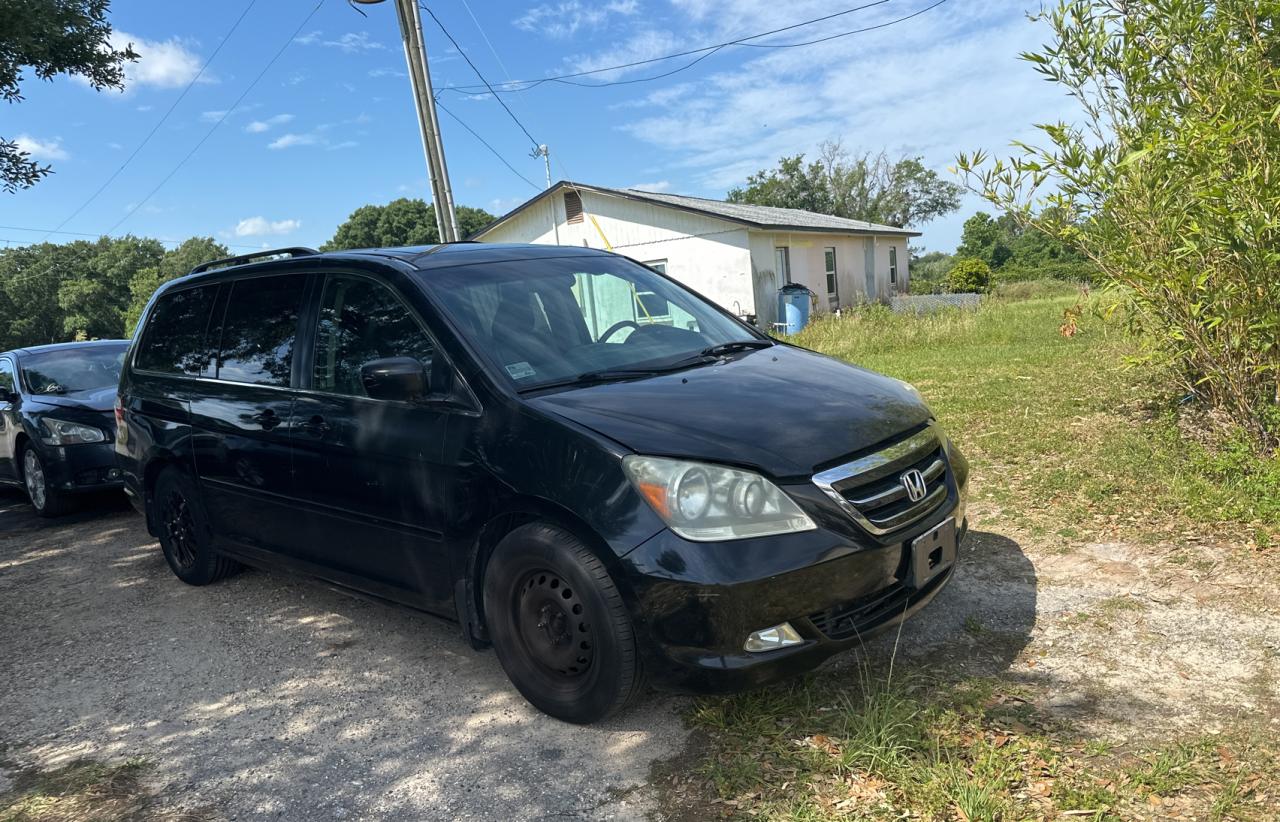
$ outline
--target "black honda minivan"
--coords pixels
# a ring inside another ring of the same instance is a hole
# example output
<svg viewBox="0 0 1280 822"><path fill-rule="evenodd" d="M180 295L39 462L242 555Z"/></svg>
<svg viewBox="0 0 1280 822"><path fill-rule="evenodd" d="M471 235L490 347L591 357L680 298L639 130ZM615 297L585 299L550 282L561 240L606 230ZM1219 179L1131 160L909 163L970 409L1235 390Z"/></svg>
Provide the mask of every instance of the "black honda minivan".
<svg viewBox="0 0 1280 822"><path fill-rule="evenodd" d="M125 362L117 402L116 449L125 484L176 576L193 585L209 584L245 564L298 571L352 590L457 619L474 647L492 645L516 688L539 709L570 722L592 722L623 707L645 680L661 688L703 692L741 689L800 672L925 606L951 577L965 524L966 464L912 386L770 338L670 279L622 256L583 248L480 244L319 253L297 248L206 264L159 289L148 307Z"/></svg>

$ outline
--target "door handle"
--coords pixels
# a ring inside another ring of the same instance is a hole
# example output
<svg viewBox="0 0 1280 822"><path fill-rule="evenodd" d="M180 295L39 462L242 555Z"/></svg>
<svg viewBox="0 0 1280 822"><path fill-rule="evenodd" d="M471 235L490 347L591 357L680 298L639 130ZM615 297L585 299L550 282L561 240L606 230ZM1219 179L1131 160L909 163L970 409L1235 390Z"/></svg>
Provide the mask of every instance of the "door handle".
<svg viewBox="0 0 1280 822"><path fill-rule="evenodd" d="M282 421L272 408L267 408L252 416L251 419L257 422L262 430L269 431L278 426Z"/></svg>
<svg viewBox="0 0 1280 822"><path fill-rule="evenodd" d="M330 425L321 415L314 415L301 426L308 433L317 437L324 437L331 429Z"/></svg>

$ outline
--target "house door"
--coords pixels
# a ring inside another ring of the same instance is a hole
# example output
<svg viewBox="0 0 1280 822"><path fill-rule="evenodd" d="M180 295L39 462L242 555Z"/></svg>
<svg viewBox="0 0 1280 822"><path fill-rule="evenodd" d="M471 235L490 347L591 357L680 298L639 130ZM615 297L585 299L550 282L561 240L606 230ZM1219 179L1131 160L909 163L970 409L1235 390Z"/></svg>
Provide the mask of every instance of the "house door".
<svg viewBox="0 0 1280 822"><path fill-rule="evenodd" d="M827 246L824 251L826 286L829 308L833 311L839 307L838 281L836 265L836 248Z"/></svg>

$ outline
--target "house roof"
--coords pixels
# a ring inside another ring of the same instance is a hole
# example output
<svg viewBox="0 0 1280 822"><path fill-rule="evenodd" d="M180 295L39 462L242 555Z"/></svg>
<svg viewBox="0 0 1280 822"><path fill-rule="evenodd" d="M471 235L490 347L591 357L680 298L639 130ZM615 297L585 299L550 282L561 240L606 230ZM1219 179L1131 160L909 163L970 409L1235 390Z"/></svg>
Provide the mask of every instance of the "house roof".
<svg viewBox="0 0 1280 822"><path fill-rule="evenodd" d="M921 236L919 232L898 227L839 217L804 210L736 203L683 195L643 191L636 189L617 189L564 181L560 181L473 234L470 238L479 238L546 196L570 188L670 207L680 210L714 217L753 228L774 231L839 233L873 235L887 234L909 237Z"/></svg>

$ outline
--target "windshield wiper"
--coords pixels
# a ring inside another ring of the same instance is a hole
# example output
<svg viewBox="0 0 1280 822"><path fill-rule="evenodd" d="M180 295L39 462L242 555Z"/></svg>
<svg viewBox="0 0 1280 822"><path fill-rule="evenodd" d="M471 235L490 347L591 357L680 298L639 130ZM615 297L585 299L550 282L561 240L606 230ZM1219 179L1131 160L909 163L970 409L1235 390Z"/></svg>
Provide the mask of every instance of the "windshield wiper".
<svg viewBox="0 0 1280 822"><path fill-rule="evenodd" d="M618 380L635 379L658 374L669 373L704 364L709 364L717 360L714 356L699 353L673 362L651 367L625 367L585 372L575 376L517 389L521 393L570 386L600 383Z"/></svg>
<svg viewBox="0 0 1280 822"><path fill-rule="evenodd" d="M770 340L760 339L751 339L727 342L708 347L700 352L700 356L707 357L720 357L738 351L752 350L772 347L776 344Z"/></svg>

